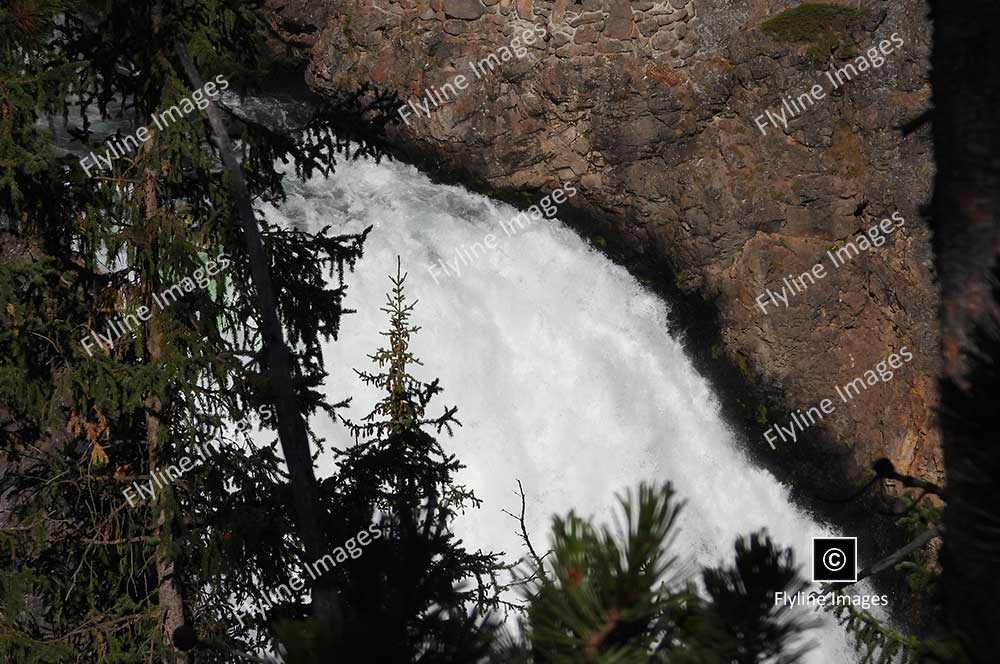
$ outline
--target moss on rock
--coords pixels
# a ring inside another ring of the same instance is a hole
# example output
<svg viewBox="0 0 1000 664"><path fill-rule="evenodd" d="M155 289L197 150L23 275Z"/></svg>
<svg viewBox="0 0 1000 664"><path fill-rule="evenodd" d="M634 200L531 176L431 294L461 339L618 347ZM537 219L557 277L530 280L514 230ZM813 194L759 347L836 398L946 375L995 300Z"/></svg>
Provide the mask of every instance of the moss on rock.
<svg viewBox="0 0 1000 664"><path fill-rule="evenodd" d="M864 9L827 3L803 3L802 5L786 10L765 21L760 27L764 32L779 40L801 43L815 43L824 38L824 33L846 31L859 22L865 15Z"/></svg>
<svg viewBox="0 0 1000 664"><path fill-rule="evenodd" d="M826 3L804 3L796 7L788 9L774 16L761 24L761 30L772 37L781 41L807 45L807 55L815 61L821 61L839 47L845 33L859 25L866 15L866 11L862 8Z"/></svg>

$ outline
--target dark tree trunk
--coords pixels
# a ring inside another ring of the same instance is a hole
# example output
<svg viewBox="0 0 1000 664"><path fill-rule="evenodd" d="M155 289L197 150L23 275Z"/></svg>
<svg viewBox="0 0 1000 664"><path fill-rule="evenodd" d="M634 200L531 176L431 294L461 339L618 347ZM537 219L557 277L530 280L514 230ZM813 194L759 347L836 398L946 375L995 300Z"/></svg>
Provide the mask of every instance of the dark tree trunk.
<svg viewBox="0 0 1000 664"><path fill-rule="evenodd" d="M1000 5L994 0L930 0L934 31L931 81L933 92L933 134L937 169L932 208L935 250L941 288L941 331L944 379L966 389L968 363L960 352L970 347L973 327L996 312L990 289L990 269L1000 253L1000 41L995 33L1000 23ZM943 427L943 447L949 497L944 518L946 534L942 556L946 619L950 629L963 631L976 640L976 651L1000 653L1000 514L997 510L997 478L983 459L996 459L997 432L984 436L970 436L945 420Z"/></svg>
<svg viewBox="0 0 1000 664"><path fill-rule="evenodd" d="M283 336L266 256L245 179L228 135L218 106L209 97L209 105L205 110L209 122L212 139L219 151L231 184L251 266L251 274L261 318L261 331L271 373L270 383L276 411L279 438L288 469L299 531L309 563L322 558L327 549L324 533L318 484L315 476L306 427L298 406L292 383L292 369L290 353ZM183 45L178 45L175 51L193 88L203 88L204 82ZM324 601L324 593L313 594L317 600Z"/></svg>
<svg viewBox="0 0 1000 664"><path fill-rule="evenodd" d="M186 622L186 613L179 572L168 544L173 539L174 519L170 519L165 504L172 503L167 497L158 496L156 505L154 536L159 540L155 555L155 564L158 582L158 599L160 614L160 626L166 643L171 654L164 660L165 664L192 664L191 656L174 647L172 636L175 630ZM159 395L151 392L144 400L147 447L150 477L154 476L163 467L161 449L166 433L162 419L163 403ZM148 165L144 171L142 189L144 212L147 222L151 224L158 224L158 174L154 167ZM161 361L164 338L162 322L151 301L147 300L154 314L150 324L147 346L150 364L155 366ZM147 296L151 297L158 285L155 280L149 283ZM154 139L146 144L147 150L156 144L155 134ZM172 491L168 485L166 492Z"/></svg>

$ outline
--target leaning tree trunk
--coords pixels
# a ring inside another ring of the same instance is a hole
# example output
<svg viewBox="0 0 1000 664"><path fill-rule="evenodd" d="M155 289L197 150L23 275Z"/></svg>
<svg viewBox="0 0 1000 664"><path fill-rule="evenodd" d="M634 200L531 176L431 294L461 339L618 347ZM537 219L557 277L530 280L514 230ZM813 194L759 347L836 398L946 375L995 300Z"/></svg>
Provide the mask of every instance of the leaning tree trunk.
<svg viewBox="0 0 1000 664"><path fill-rule="evenodd" d="M930 0L934 31L931 80L933 92L933 134L937 169L932 208L935 250L941 290L941 336L945 390L949 384L970 403L975 403L967 381L968 362L961 352L969 347L975 325L998 313L990 291L990 269L1000 253L1000 41L996 36L1000 7L996 0ZM1000 513L998 505L997 431L969 435L970 428L946 417L942 428L948 499L944 520L947 534L942 555L946 618L949 629L961 631L977 640L976 651L1000 653Z"/></svg>
<svg viewBox="0 0 1000 664"><path fill-rule="evenodd" d="M245 178L224 124L221 111L213 99L209 97L205 112L208 118L211 139L218 149L229 179L247 250L261 322L261 333L270 371L271 390L276 410L278 435L288 470L299 532L309 564L322 558L327 552L318 484L315 475L307 431L293 387L291 355L283 336L267 258ZM193 88L203 88L204 82L183 44L177 44L175 51ZM328 605L332 598L328 580L321 579L313 590L313 597L319 606Z"/></svg>

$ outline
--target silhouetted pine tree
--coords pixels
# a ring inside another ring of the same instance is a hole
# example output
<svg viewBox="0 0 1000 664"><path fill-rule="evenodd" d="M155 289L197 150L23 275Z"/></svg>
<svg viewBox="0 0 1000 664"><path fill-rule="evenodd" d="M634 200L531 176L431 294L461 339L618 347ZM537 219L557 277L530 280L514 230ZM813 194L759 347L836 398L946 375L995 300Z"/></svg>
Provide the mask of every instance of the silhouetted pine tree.
<svg viewBox="0 0 1000 664"><path fill-rule="evenodd" d="M966 597L956 597L954 588L948 587L955 577L967 576L970 569L1000 564L1000 443L1000 410L996 406L1000 393L1000 317L995 312L1000 311L1000 257L992 270L993 309L970 330L970 347L964 350L965 371L964 381L950 378L942 380L941 393L942 425L950 461L944 522L945 532L941 554L943 574L939 584L946 603L965 601L982 608L982 612L970 613L965 609L946 610L943 624L927 647L926 661L984 664L996 661L1000 637L991 628L1000 614L1000 599L986 586L976 589ZM949 525L956 518L964 519L961 548L952 545L953 535ZM964 613L963 620L955 619L959 613ZM975 515L975 522L967 522L971 515Z"/></svg>
<svg viewBox="0 0 1000 664"><path fill-rule="evenodd" d="M1000 555L1000 449L998 445L996 316L1000 316L1000 304L989 291L991 272L1000 249L1000 202L995 193L1000 185L1000 120L996 111L1000 102L1000 46L993 27L1000 18L1000 4L987 0L930 0L928 7L934 30L929 71L932 94L931 109L920 118L931 121L935 167L934 191L929 213L940 298L939 318L943 408L959 417L948 416L942 423L942 447L948 497L944 518L941 588L946 627L965 644L967 655L974 661L996 661L1000 648L1000 576L995 572ZM957 661L957 652L941 655L940 661ZM973 332L977 325L991 336Z"/></svg>
<svg viewBox="0 0 1000 664"><path fill-rule="evenodd" d="M184 44L202 69L237 80L230 72L254 71L263 48L253 4L209 0L169 2L20 0L0 5L0 213L4 243L0 279L0 660L25 664L65 662L187 662L194 646L200 662L232 662L234 650L254 650L269 639L263 617L242 628L229 605L262 598L267 589L286 582L303 557L303 532L295 527L292 495L275 444L250 446L243 432L224 436L221 426L238 421L245 432L271 400L270 367L262 352L262 314L248 277L254 267L233 214L237 203L199 109L173 115L166 127L155 127L151 117L193 95L175 48ZM291 346L292 387L302 416L330 406L318 389L324 377L320 341L337 333L344 294L342 274L359 257L364 236L289 231L261 223L265 266L273 282L282 329ZM279 203L285 194L274 160L292 161L299 176L328 171L351 139L361 138L360 150L377 151L325 108L302 130L290 136L233 120L242 131L239 153L252 199ZM133 153L115 159L113 167L86 176L76 158L57 159L47 127L60 122L97 153L105 150L86 119L88 110L123 124L122 135L146 125L153 135ZM120 491L219 441L222 449L146 500L130 507ZM92 330L107 334L110 322L144 306L153 314L131 333L86 353L79 341ZM161 309L153 297L179 286L178 300ZM285 609L299 615L307 609L298 596ZM215 259L220 272L207 278L202 267Z"/></svg>
<svg viewBox="0 0 1000 664"><path fill-rule="evenodd" d="M699 596L692 581L680 578L678 560L669 551L680 508L669 483L657 488L642 484L636 494L619 498L624 517L618 530L597 529L574 513L554 520L551 552L531 563L523 591L530 604L521 625L523 640L507 640L496 652L494 661L539 664L647 664L656 662L718 664L798 661L805 650L792 644L811 624L791 615L791 609L774 603L775 592L795 593L806 586L797 575L791 551L777 549L765 534L756 534L736 542L735 564L701 571L707 598Z"/></svg>
<svg viewBox="0 0 1000 664"><path fill-rule="evenodd" d="M309 624L287 624L278 629L288 650L288 664L304 664L319 661L441 664L479 661L489 651L493 629L484 623L489 610L498 606L497 574L503 569L496 554L467 550L450 529L456 515L480 504L472 491L456 482L455 474L464 466L434 438L458 424L453 406L434 418L426 413L433 397L442 392L437 380L425 384L411 372L420 363L410 347L412 335L420 329L410 321L413 308L404 291L405 275L398 266L384 310L389 316L386 345L370 356L379 369L375 373L357 372L364 383L377 386L385 394L360 424L344 421L360 442L338 453L341 465L335 478L328 480L323 490L332 502L331 511L341 517L335 532L345 541L377 520L384 536L368 546L360 559L347 561L332 571L341 604L335 613L317 617Z"/></svg>

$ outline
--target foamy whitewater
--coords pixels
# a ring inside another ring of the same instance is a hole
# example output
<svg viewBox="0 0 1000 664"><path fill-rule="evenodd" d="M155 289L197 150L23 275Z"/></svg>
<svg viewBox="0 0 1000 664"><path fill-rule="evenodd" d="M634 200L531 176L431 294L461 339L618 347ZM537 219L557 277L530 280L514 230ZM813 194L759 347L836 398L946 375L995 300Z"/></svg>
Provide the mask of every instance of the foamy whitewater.
<svg viewBox="0 0 1000 664"><path fill-rule="evenodd" d="M717 398L691 365L682 347L666 331L667 305L556 220L541 222L509 238L500 226L518 214L516 209L457 188L433 184L416 169L396 163L340 162L332 179L316 178L304 184L288 179L289 199L280 209L265 208L269 221L312 230L329 224L342 233L374 226L356 271L348 276L347 306L358 311L343 318L340 340L325 347L330 401L352 396L351 418L360 419L381 395L358 381L353 369L372 369L366 356L381 345L387 317L380 310L399 254L410 298L418 299L413 322L422 327L412 346L425 365L415 371L422 379L440 378L444 389L431 414L456 404L462 425L452 439L442 436L442 443L467 465L459 480L473 488L485 504L457 521L456 530L470 547L506 552L509 560L523 555L516 522L500 510L519 511L516 480L521 479L527 496L527 524L536 548L546 548L551 515L572 510L608 523L617 493L642 481L671 481L686 504L673 550L690 568L732 560L735 537L766 527L779 545L792 547L806 577L812 536L836 534L789 504L789 489L746 459L720 415ZM807 660L818 663L856 660L842 630L828 617L826 626L810 633L818 644ZM456 247L468 248L491 232L499 238L499 246L470 267L459 262L460 276L431 275L426 267L440 259L454 262ZM344 428L325 419L312 422L330 444L342 446L351 442ZM334 470L332 458L321 459L320 474L328 477Z"/></svg>

